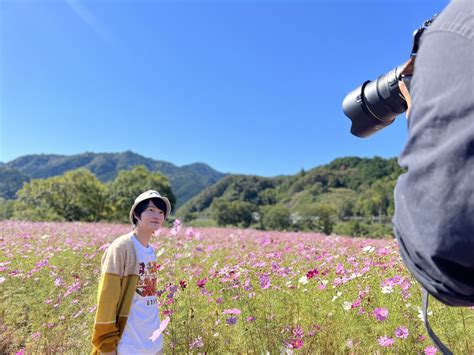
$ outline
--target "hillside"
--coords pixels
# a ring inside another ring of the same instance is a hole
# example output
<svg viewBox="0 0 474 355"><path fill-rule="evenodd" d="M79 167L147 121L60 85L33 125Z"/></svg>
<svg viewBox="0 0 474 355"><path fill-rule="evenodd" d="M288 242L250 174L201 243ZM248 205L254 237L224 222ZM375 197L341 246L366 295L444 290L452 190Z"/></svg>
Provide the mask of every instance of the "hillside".
<svg viewBox="0 0 474 355"><path fill-rule="evenodd" d="M393 190L397 177L403 172L395 159L346 157L337 159L329 164L304 171L292 176L281 176L272 178L238 175L229 175L201 192L182 206L176 214L185 220L206 219L213 220L222 225L236 224L244 227L250 225L267 229L289 229L294 228L299 230L325 228L320 225L325 218L334 225L340 222L355 221L386 223L390 221L393 211ZM241 220L233 219L234 215L239 215Z"/></svg>
<svg viewBox="0 0 474 355"><path fill-rule="evenodd" d="M96 175L103 183L114 179L120 170L130 170L136 165L144 165L151 171L159 171L169 179L173 191L177 198L178 207L207 187L222 179L226 174L217 171L203 163L196 163L179 167L171 163L144 157L130 151L120 153L93 153L89 152L75 155L29 155L20 157L3 165L0 171L3 175L0 176L0 195L10 198L14 198L14 194L22 185L23 181L30 179L45 178L60 175L67 171L82 168L86 168ZM2 177L8 173L9 176L16 175L16 185L9 180L8 186L4 186L6 182Z"/></svg>

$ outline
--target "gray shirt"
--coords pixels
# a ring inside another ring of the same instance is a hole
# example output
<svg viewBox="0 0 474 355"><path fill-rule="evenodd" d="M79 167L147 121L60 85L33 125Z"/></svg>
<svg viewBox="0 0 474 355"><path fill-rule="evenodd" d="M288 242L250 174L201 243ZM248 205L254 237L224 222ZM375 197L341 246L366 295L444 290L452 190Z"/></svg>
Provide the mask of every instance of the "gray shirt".
<svg viewBox="0 0 474 355"><path fill-rule="evenodd" d="M458 0L450 3L422 36L411 87L412 107L408 124L408 139L398 163L408 172L399 177L395 190L395 212L394 221L395 232L404 262L417 280L437 298L450 305L474 305L474 81L473 11L474 0Z"/></svg>

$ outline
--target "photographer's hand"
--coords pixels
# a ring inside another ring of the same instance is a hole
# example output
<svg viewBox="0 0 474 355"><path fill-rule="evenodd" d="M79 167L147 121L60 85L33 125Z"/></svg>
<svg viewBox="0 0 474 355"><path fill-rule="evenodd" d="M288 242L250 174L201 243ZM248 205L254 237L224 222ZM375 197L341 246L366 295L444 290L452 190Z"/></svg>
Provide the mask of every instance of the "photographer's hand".
<svg viewBox="0 0 474 355"><path fill-rule="evenodd" d="M399 88L406 101L407 105L406 116L408 120L412 102L410 93L408 88L404 80L404 77L410 79L413 74L414 70L414 65L416 56L411 56L410 59L401 66L401 72L399 76Z"/></svg>
<svg viewBox="0 0 474 355"><path fill-rule="evenodd" d="M404 97L406 101L407 105L406 116L408 120L411 107L411 96L407 87L404 81L403 80L399 80L399 88Z"/></svg>

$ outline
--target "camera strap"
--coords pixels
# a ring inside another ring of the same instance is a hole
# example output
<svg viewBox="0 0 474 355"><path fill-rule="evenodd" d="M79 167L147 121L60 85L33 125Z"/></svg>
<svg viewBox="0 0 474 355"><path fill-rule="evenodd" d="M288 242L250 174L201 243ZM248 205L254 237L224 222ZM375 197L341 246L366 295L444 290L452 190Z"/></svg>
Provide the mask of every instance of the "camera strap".
<svg viewBox="0 0 474 355"><path fill-rule="evenodd" d="M453 355L453 354L449 348L443 344L443 343L434 332L431 327L428 321L428 302L429 294L426 289L422 286L422 298L423 314L423 318L426 330L429 335L431 339L437 347L445 355Z"/></svg>

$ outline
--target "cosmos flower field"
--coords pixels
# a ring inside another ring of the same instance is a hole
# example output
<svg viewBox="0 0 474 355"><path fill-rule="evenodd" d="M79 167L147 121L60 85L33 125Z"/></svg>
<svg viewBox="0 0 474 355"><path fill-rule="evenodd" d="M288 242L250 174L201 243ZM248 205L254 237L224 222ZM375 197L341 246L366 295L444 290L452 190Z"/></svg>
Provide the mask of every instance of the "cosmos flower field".
<svg viewBox="0 0 474 355"><path fill-rule="evenodd" d="M394 239L367 239L309 233L275 232L217 228L192 229L177 223L170 229L163 229L151 240L157 254L158 270L158 295L161 318L170 320L164 332L165 353L312 353L408 353L431 354L436 352L422 324L420 289L403 266ZM101 256L111 241L130 230L130 226L115 224L60 223L41 223L6 221L0 224L0 353L86 353L90 351L90 336L93 323ZM429 319L434 330L455 354L474 354L474 308L449 308L432 299Z"/></svg>

